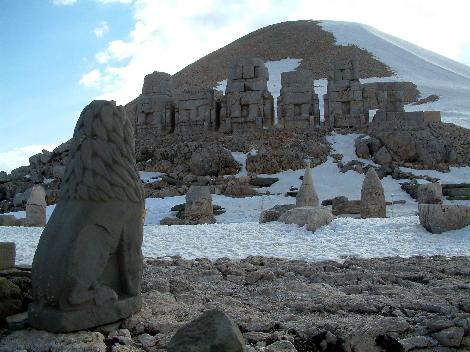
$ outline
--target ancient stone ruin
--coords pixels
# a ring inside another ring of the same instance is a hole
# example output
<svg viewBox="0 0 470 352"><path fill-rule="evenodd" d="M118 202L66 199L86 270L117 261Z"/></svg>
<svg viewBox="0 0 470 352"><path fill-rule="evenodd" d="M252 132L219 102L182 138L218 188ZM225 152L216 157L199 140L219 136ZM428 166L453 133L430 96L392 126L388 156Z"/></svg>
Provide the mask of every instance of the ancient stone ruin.
<svg viewBox="0 0 470 352"><path fill-rule="evenodd" d="M45 198L46 196L43 186L35 185L32 189L26 205L26 222L27 226L46 226L46 208L47 206Z"/></svg>
<svg viewBox="0 0 470 352"><path fill-rule="evenodd" d="M443 200L442 185L439 183L429 183L423 184L418 186L417 193L417 200L419 204L441 204Z"/></svg>
<svg viewBox="0 0 470 352"><path fill-rule="evenodd" d="M123 109L108 101L94 101L84 108L76 125L59 200L51 217L41 236L33 261L32 278L33 301L29 309L29 323L33 328L58 332L65 332L84 329L113 322L125 318L138 311L141 305L142 251L144 202L142 185L135 168L134 153L134 137L132 125L125 117Z"/></svg>
<svg viewBox="0 0 470 352"><path fill-rule="evenodd" d="M338 62L334 63L328 77L328 81L327 94L324 95L324 115L325 125L331 128L346 128L356 130L366 130L369 120L368 102L359 79L358 63L356 59L353 59L344 63Z"/></svg>
<svg viewBox="0 0 470 352"><path fill-rule="evenodd" d="M384 190L380 180L374 168L370 167L367 172L364 179L361 191L361 207L360 214L362 218L386 218L386 203L384 194Z"/></svg>
<svg viewBox="0 0 470 352"><path fill-rule="evenodd" d="M128 105L126 113L129 119L135 123L135 134L138 141L143 144L151 144L157 137L168 133L172 133L175 129L175 114L171 88L171 75L157 71L145 76L141 95Z"/></svg>
<svg viewBox="0 0 470 352"><path fill-rule="evenodd" d="M212 130L218 130L220 126L220 102L217 101L215 91L213 90L198 90L194 91L186 90L175 95L175 125L174 129L178 132L187 134L199 131Z"/></svg>
<svg viewBox="0 0 470 352"><path fill-rule="evenodd" d="M280 95L277 100L277 107L278 125L286 129L317 127L320 125L320 115L318 95L314 91L314 85L313 74L308 71L293 71L291 72L283 72L281 75L281 87Z"/></svg>
<svg viewBox="0 0 470 352"><path fill-rule="evenodd" d="M257 58L245 58L237 61L232 65L229 73L221 115L225 116L224 125L224 130L228 131L248 129L256 127L260 128L274 125L274 107L273 98L267 87L267 82L269 78L269 74L267 69L262 60Z"/></svg>

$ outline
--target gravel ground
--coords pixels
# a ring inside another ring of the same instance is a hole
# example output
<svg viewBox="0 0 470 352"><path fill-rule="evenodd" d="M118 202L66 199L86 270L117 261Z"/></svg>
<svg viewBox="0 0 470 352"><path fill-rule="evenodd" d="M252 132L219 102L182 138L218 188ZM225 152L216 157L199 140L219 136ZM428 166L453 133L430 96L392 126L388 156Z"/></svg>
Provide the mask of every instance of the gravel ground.
<svg viewBox="0 0 470 352"><path fill-rule="evenodd" d="M251 257L238 261L223 258L213 262L207 259L186 260L179 258L146 259L142 289L144 302L141 312L121 323L123 337L117 340L115 332L109 335L93 332L59 335L31 330L22 330L5 337L0 342L0 351L11 351L7 348L26 349L30 351L72 350L74 346L81 346L80 351L166 351L165 347L177 329L208 309L221 308L237 323L247 342L247 351L284 351L263 348L278 340L290 340L298 351L468 351L470 344L470 257L430 257L359 259L347 259L342 262L329 261L312 263L298 260L285 260L262 257ZM141 341L151 341L155 344L144 348ZM56 349L50 349L53 342Z"/></svg>

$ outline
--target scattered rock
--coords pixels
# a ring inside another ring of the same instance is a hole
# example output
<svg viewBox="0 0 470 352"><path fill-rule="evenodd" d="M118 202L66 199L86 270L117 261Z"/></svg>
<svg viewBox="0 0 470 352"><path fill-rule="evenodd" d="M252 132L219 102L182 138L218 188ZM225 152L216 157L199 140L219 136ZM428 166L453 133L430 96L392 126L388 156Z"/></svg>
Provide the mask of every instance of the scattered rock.
<svg viewBox="0 0 470 352"><path fill-rule="evenodd" d="M275 221L277 221L281 215L290 210L296 207L295 206L294 204L289 204L287 205L276 205L273 207L269 209L262 211L260 215L259 222L260 223L265 223Z"/></svg>
<svg viewBox="0 0 470 352"><path fill-rule="evenodd" d="M284 213L279 217L278 221L288 224L295 224L299 226L303 226L307 225L307 229L310 231L315 231L320 227L329 224L334 218L329 209L320 206L318 207L297 207L288 211Z"/></svg>
<svg viewBox="0 0 470 352"><path fill-rule="evenodd" d="M256 176L258 177L255 177L250 180L250 184L256 187L269 187L271 186L278 181L279 181L279 178L275 177L262 177Z"/></svg>
<svg viewBox="0 0 470 352"><path fill-rule="evenodd" d="M208 351L227 352L243 352L243 348L244 344L242 335L238 328L223 312L216 310L212 310L205 313L200 317L179 329L170 341L167 348L168 352L204 352Z"/></svg>
<svg viewBox="0 0 470 352"><path fill-rule="evenodd" d="M432 334L432 335L442 346L449 347L459 347L462 341L464 334L464 329L461 327L456 327L454 326L440 331Z"/></svg>
<svg viewBox="0 0 470 352"><path fill-rule="evenodd" d="M264 351L267 352L297 352L297 350L293 344L289 341L285 340L281 340L281 341L274 342L274 343L266 347Z"/></svg>
<svg viewBox="0 0 470 352"><path fill-rule="evenodd" d="M373 159L377 164L386 165L391 163L392 161L392 156L388 150L386 146L383 146L374 154Z"/></svg>

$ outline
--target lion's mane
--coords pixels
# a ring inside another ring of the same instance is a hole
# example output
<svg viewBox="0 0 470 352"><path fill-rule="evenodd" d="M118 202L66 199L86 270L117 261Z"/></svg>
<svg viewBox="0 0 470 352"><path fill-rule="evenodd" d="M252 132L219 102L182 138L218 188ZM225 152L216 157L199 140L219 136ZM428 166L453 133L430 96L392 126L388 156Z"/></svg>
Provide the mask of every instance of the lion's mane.
<svg viewBox="0 0 470 352"><path fill-rule="evenodd" d="M69 154L69 159L66 167L62 184L61 199L68 199L98 201L107 201L116 200L138 202L143 200L143 189L135 167L134 148L134 135L132 125L125 115L122 107L116 107L114 102L108 101L93 101L84 108L76 125Z"/></svg>

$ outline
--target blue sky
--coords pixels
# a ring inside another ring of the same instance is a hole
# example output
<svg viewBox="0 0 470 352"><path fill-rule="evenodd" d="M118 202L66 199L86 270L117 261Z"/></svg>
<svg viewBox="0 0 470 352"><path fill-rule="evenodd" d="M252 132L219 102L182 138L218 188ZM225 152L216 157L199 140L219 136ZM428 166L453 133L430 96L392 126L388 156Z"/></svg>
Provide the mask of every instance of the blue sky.
<svg viewBox="0 0 470 352"><path fill-rule="evenodd" d="M204 55L260 27L285 20L308 19L329 19L362 22L466 64L470 64L470 40L467 35L466 18L470 8L466 1L454 1L453 7L438 0L417 1L396 0L394 6L371 0L328 0L321 1L299 0L223 0L175 1L153 0L0 0L0 149L0 170L8 170L28 162L26 158L44 147L49 149L71 137L75 123L83 107L94 98L112 99L123 105L139 94L144 75L156 70L174 73ZM400 18L400 26L396 25L396 18Z"/></svg>

